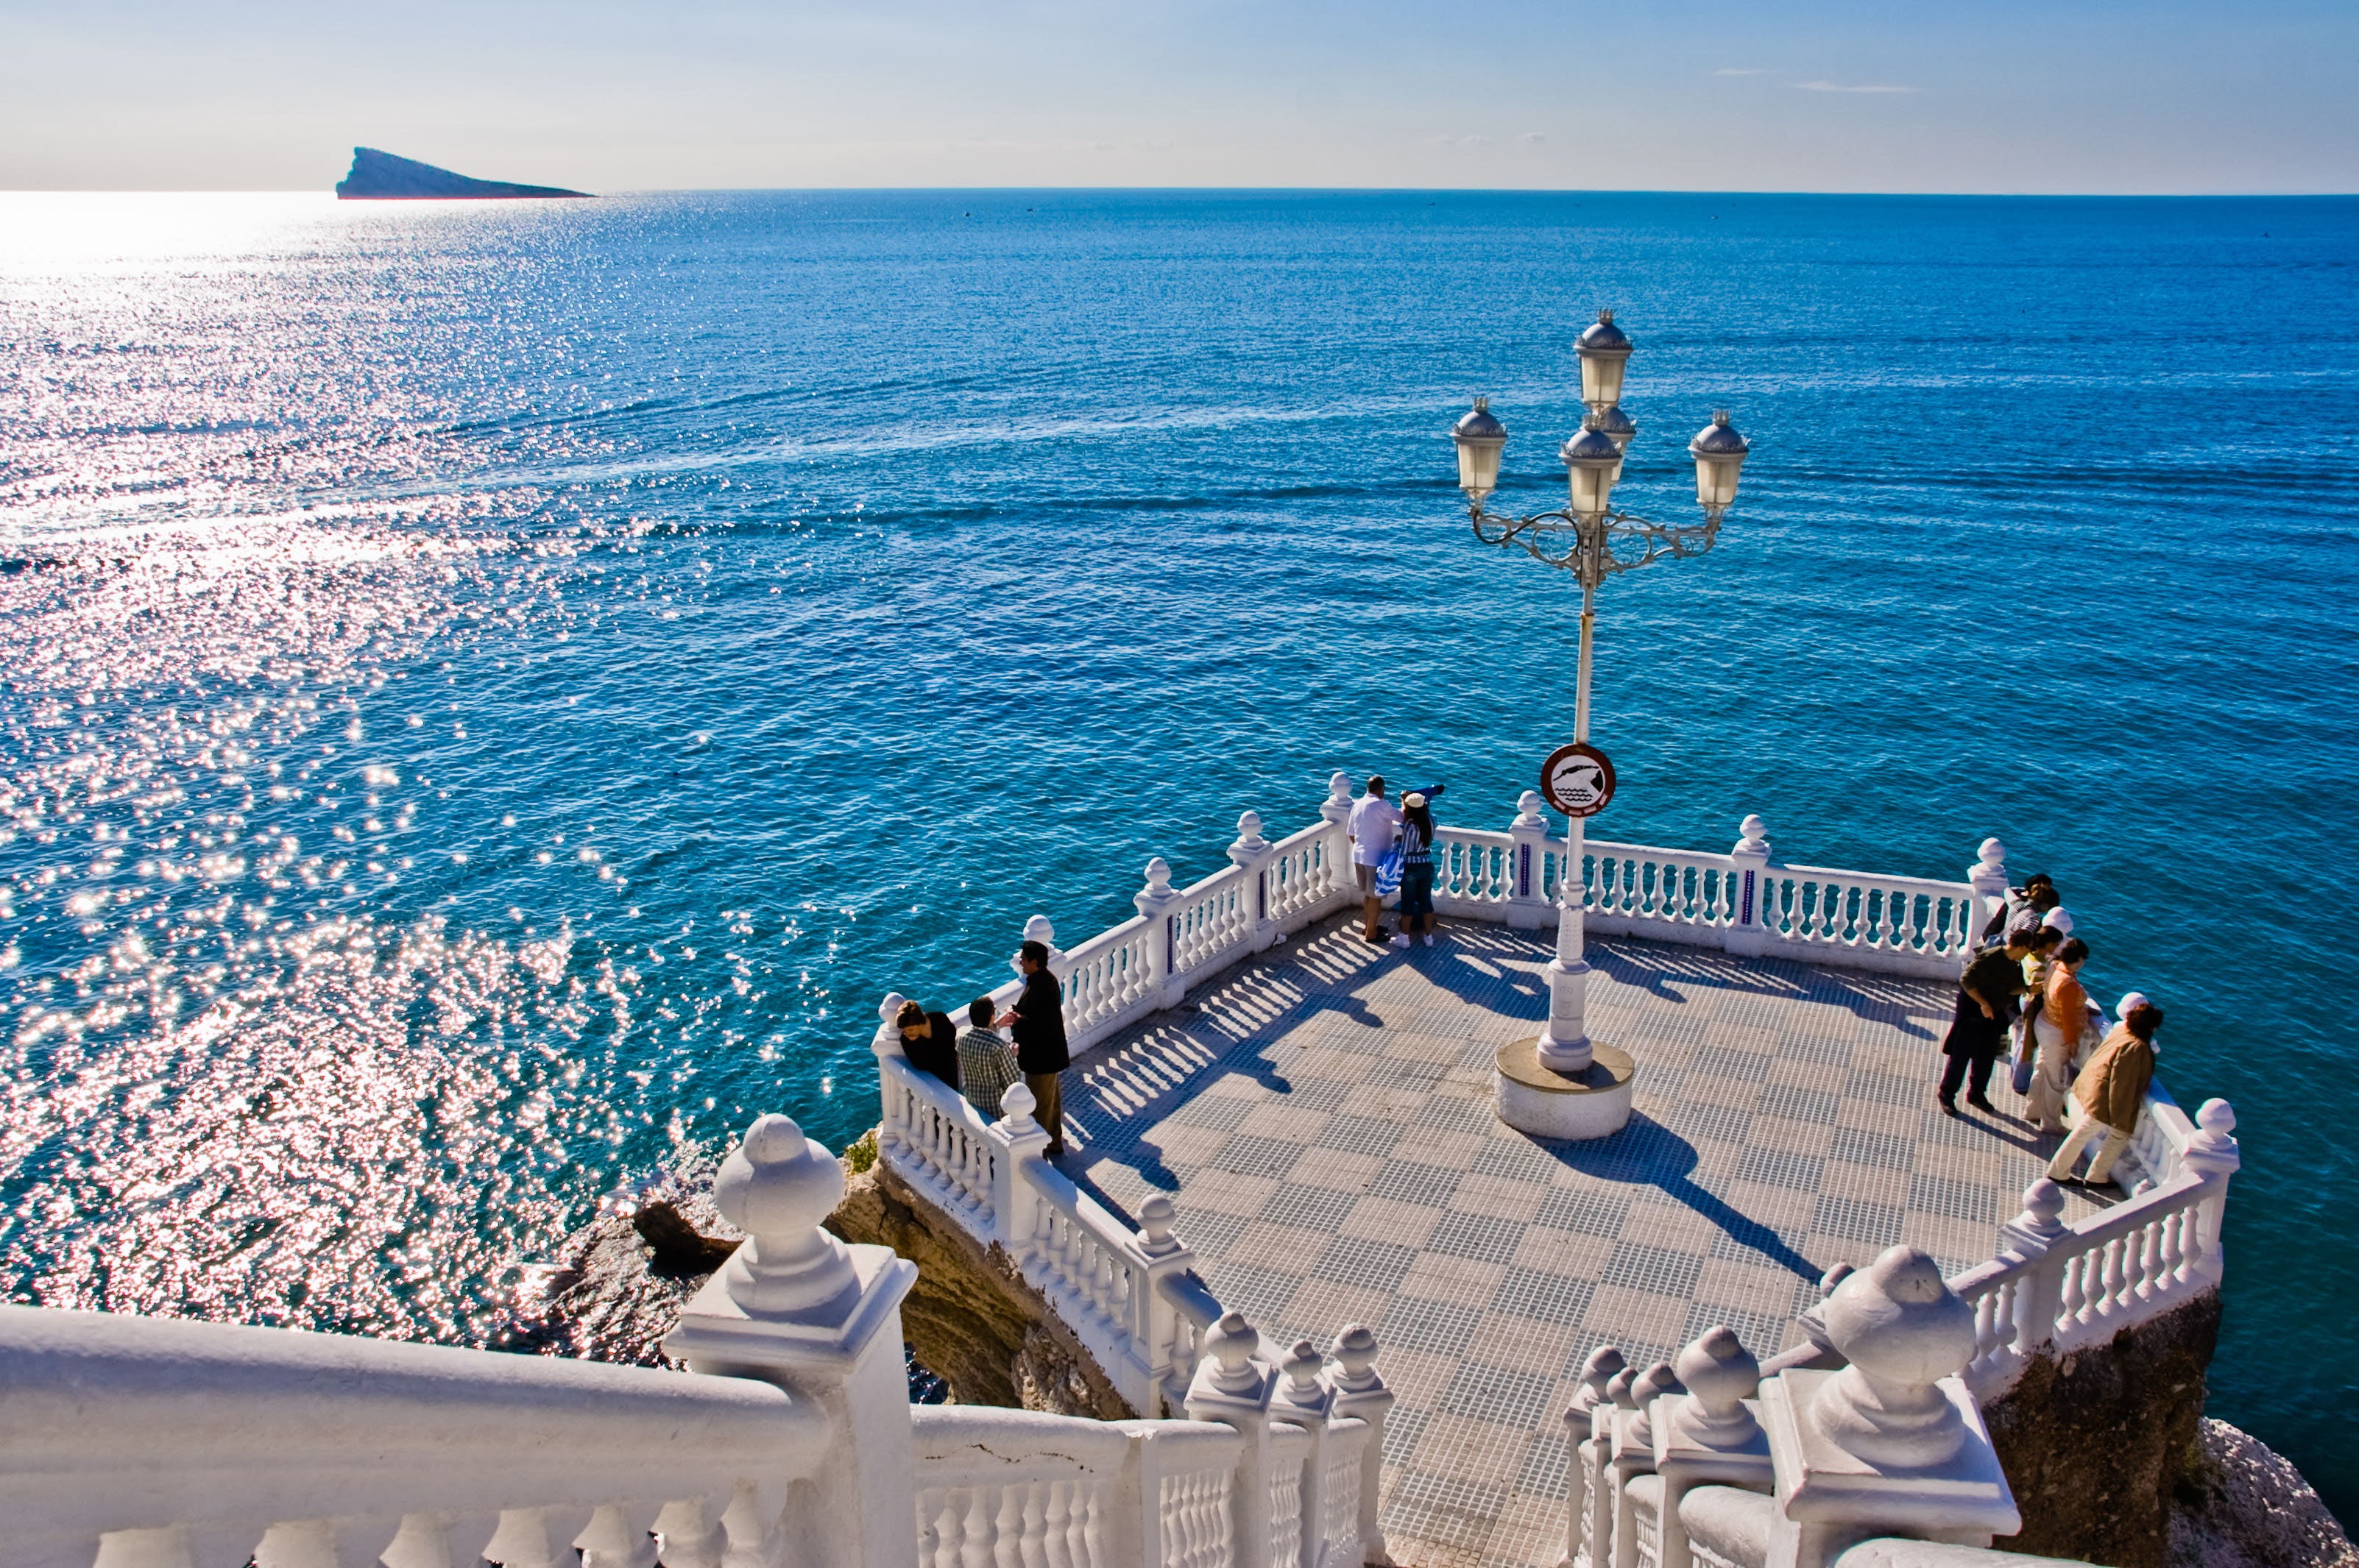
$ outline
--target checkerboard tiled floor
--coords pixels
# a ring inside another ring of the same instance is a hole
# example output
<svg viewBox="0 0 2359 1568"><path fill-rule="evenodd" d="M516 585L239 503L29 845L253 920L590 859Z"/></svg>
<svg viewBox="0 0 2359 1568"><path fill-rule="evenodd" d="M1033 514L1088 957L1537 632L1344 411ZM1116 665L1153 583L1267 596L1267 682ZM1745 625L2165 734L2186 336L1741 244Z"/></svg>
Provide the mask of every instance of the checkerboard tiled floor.
<svg viewBox="0 0 2359 1568"><path fill-rule="evenodd" d="M1167 1190L1211 1289L1280 1345L1365 1321L1379 1336L1380 1368L1399 1398L1387 1433L1385 1515L1395 1557L1406 1564L1554 1564L1561 1558L1564 1443L1560 1416L1588 1350L1609 1340L1643 1366L1723 1322L1764 1358L1785 1345L1822 1271L1907 1240L1957 1271L1987 1258L2049 1147L2019 1121L1943 1118L1931 1096L1954 990L1945 985L1619 939L1592 945L1591 1032L1637 1058L1635 1120L1617 1137L1593 1143L1542 1144L1497 1122L1489 1101L1493 1052L1545 1020L1545 935L1460 923L1433 949L1377 950L1333 922L1315 929L1080 1060L1065 1091L1072 1172L1121 1211Z"/></svg>

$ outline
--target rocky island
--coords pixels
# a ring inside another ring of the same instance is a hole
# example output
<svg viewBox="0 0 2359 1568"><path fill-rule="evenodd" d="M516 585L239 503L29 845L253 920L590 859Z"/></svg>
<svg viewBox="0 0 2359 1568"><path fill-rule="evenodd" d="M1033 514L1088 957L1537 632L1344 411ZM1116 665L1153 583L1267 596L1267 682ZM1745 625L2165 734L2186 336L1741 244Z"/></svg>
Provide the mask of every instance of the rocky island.
<svg viewBox="0 0 2359 1568"><path fill-rule="evenodd" d="M587 198L589 193L558 188L480 179L372 148L355 146L352 169L334 188L340 200L431 200L436 199Z"/></svg>

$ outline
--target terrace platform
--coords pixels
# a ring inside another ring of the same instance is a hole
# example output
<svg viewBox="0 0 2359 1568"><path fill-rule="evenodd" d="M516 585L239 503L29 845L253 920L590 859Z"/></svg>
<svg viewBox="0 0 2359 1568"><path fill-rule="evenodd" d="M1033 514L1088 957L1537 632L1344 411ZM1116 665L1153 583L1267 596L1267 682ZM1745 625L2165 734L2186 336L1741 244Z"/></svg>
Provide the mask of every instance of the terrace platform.
<svg viewBox="0 0 2359 1568"><path fill-rule="evenodd" d="M1419 1564L1556 1564L1563 1557L1566 1446L1559 1420L1589 1349L1611 1340L1641 1367L1724 1322L1763 1359L1788 1343L1824 1271L1907 1241L1959 1272L1985 1259L2054 1145L2017 1119L1941 1115L1932 1095L1954 990L1944 982L1620 937L1591 938L1593 1034L1636 1057L1636 1116L1625 1132L1597 1142L1538 1142L1497 1120L1490 1098L1494 1053L1545 1021L1549 934L1452 921L1433 948L1375 949L1345 915L1323 920L1081 1055L1067 1084L1068 1173L1123 1214L1166 1192L1211 1291L1282 1346L1363 1320L1377 1332L1385 1377L1399 1400L1387 1424L1383 1513L1396 1559ZM2076 1190L2066 1220L2092 1207ZM2002 1082L1994 1102L2018 1107Z"/></svg>

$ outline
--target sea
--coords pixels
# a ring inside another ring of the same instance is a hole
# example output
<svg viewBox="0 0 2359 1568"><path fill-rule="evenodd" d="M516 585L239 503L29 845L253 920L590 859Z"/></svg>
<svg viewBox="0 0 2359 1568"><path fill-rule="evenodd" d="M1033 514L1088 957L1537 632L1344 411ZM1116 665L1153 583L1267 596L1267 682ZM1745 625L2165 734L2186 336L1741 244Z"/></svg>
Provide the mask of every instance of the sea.
<svg viewBox="0 0 2359 1568"><path fill-rule="evenodd" d="M895 989L951 1008L999 981L1030 914L1072 941L1125 918L1150 855L1187 881L1217 867L1245 808L1284 831L1311 821L1333 769L1446 784L1445 820L1500 827L1571 727L1578 584L1469 532L1446 431L1479 394L1510 427L1498 506L1538 513L1564 501L1558 447L1580 422L1573 339L1605 307L1636 341L1623 405L1637 423L1616 504L1663 524L1697 518L1687 439L1723 407L1754 448L1715 549L1612 579L1600 592L1594 733L1620 779L1599 836L1716 850L1757 812L1784 860L1954 879L1995 834L2015 873L2051 872L2092 946L2092 993L2145 990L2167 1009L2160 1074L2180 1101L2231 1100L2245 1160L2228 1208L2226 1310L2210 1408L2293 1457L2346 1519L2359 1516L2359 1135L2352 1019L2359 1005L2359 200L2010 199L1595 193L952 190L641 194L569 203L339 203L322 195L5 195L0 221L0 1295L21 1301L477 1344L500 1343L530 1267L615 1195L712 1162L755 1114L785 1110L833 1148L874 1123L876 1003Z"/></svg>

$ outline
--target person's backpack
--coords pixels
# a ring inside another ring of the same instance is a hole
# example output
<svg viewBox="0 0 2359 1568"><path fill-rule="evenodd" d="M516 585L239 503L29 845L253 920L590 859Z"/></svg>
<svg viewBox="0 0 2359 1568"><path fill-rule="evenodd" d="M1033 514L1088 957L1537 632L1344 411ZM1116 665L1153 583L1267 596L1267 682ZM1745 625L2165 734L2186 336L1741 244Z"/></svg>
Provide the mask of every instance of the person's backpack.
<svg viewBox="0 0 2359 1568"><path fill-rule="evenodd" d="M1376 868L1375 881L1378 897L1391 897L1398 892L1405 867L1406 839L1405 827L1397 827L1395 838Z"/></svg>

